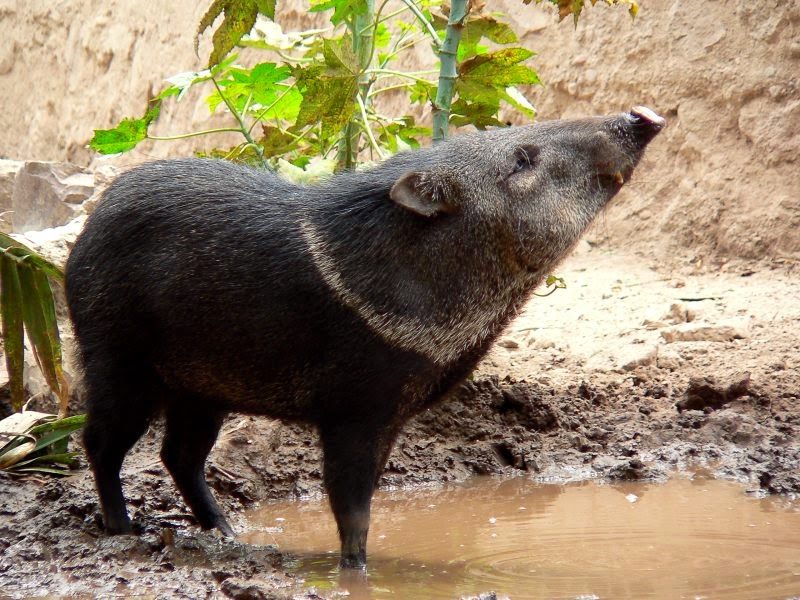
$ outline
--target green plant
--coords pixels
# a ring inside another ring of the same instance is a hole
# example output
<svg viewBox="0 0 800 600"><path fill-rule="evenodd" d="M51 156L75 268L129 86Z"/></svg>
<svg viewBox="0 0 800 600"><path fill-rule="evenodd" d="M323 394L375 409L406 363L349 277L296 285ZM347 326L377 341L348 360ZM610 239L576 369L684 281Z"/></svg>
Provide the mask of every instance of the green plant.
<svg viewBox="0 0 800 600"><path fill-rule="evenodd" d="M439 0L401 0L397 9L389 11L389 0L311 0L311 12L330 12L328 28L286 33L274 22L277 0L214 0L199 26L198 36L223 17L213 34L208 68L199 72L182 73L168 79L168 86L157 96L141 119L126 118L111 130L96 130L89 146L104 154L128 151L145 139L166 140L237 131L244 141L232 148L211 150L208 155L277 167L279 157L302 170L315 157L334 157L337 168L353 168L360 159L378 160L399 150L416 147L429 136L436 142L445 138L450 126L472 125L480 129L504 124L497 116L503 104L533 118L535 110L518 86L540 84L537 74L526 62L534 53L517 45L517 34L495 13L487 12L474 1L454 0L447 7ZM192 86L208 85L207 103L212 113L222 106L231 114L231 126L158 138L148 132L165 100L180 100ZM433 130L418 123L413 115L385 115L381 110L381 95L404 93L409 103L433 107ZM398 68L398 56L422 43L432 46L431 70L409 71ZM230 53L237 47L261 49L270 60L247 67L238 64L239 56ZM584 0L534 0L557 5L562 18L572 13L576 21L584 6ZM633 16L639 8L634 0L604 0L608 4L625 3Z"/></svg>
<svg viewBox="0 0 800 600"><path fill-rule="evenodd" d="M85 424L85 415L78 415L58 419L53 415L27 411L10 416L0 422L0 439L9 438L4 443L0 440L0 469L18 473L42 473L60 475L69 475L69 469L77 465L77 452L69 452L67 446L70 435Z"/></svg>
<svg viewBox="0 0 800 600"><path fill-rule="evenodd" d="M63 373L61 347L53 295L49 279L63 281L63 273L59 268L16 240L4 234L0 234L0 315L2 323L3 347L9 379L11 405L14 410L21 410L24 403L23 371L24 365L24 338L27 333L35 359L48 385L59 399L59 416L66 416L69 390Z"/></svg>

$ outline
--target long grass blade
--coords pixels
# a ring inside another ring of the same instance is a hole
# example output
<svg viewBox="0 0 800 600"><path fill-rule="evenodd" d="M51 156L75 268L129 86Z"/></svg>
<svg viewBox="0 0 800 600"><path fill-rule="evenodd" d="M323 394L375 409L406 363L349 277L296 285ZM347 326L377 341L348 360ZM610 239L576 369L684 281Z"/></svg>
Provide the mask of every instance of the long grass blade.
<svg viewBox="0 0 800 600"><path fill-rule="evenodd" d="M48 385L58 395L60 402L60 414L65 414L68 392L64 387L64 379L61 361L61 347L56 320L53 296L47 277L43 271L26 266L17 270L19 276L20 288L25 301L22 306L23 321L33 348L34 355Z"/></svg>
<svg viewBox="0 0 800 600"><path fill-rule="evenodd" d="M0 233L0 250L4 255L9 256L18 263L31 265L45 272L48 276L60 281L64 280L64 273L58 266L44 258L28 247L4 233Z"/></svg>
<svg viewBox="0 0 800 600"><path fill-rule="evenodd" d="M17 266L15 262L4 255L0 255L0 314L1 318L5 359L9 380L10 396L12 408L16 411L21 410L25 399L24 394L24 381L23 377L24 363L23 304Z"/></svg>

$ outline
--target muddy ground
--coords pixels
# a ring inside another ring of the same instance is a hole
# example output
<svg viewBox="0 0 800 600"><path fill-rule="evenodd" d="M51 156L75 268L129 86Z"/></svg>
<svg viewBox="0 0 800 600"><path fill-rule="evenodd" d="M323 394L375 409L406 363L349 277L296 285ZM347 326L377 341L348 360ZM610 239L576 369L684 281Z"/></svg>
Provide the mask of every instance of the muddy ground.
<svg viewBox="0 0 800 600"><path fill-rule="evenodd" d="M585 245L560 271L569 287L547 298L535 298L470 380L446 403L417 417L399 439L382 480L382 486L434 485L480 474L527 476L556 483L587 478L664 480L674 473L700 469L712 475L742 482L742 492L800 494L800 305L800 265L792 261L715 265L677 264L670 270L653 270L642 257L617 255ZM34 595L269 598L317 598L282 571L279 549L243 545L197 529L158 459L161 426L156 422L127 460L123 473L130 509L140 536L104 537L92 481L86 470L60 481L0 475L0 598ZM260 418L234 416L229 419L208 463L208 475L235 528L244 528L243 512L264 500L320 494L320 455L313 432Z"/></svg>

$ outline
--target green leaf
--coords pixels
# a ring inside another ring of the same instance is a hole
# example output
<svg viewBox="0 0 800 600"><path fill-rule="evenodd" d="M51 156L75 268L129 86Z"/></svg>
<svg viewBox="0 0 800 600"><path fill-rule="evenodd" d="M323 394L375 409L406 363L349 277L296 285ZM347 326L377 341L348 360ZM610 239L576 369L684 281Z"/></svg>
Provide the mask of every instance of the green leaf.
<svg viewBox="0 0 800 600"><path fill-rule="evenodd" d="M302 94L294 84L282 83L293 75L289 66L279 66L274 63L260 63L251 69L231 68L223 79L218 80L218 85L230 103L242 114L247 107L248 112L264 120L281 119L285 121L294 122L300 109ZM212 112L224 101L219 92L214 92L206 98L209 108Z"/></svg>
<svg viewBox="0 0 800 600"><path fill-rule="evenodd" d="M277 0L258 0L258 11L265 16L274 21L275 17L275 12Z"/></svg>
<svg viewBox="0 0 800 600"><path fill-rule="evenodd" d="M12 238L6 234L0 232L0 250L12 260L18 264L31 265L43 271L49 276L57 280L63 281L64 277L63 271L58 267L38 254L28 247Z"/></svg>
<svg viewBox="0 0 800 600"><path fill-rule="evenodd" d="M508 24L498 20L497 15L489 14L470 15L463 29L458 51L458 60L462 61L480 53L479 48L486 49L479 46L479 42L484 38L501 45L516 43L518 39L517 35ZM439 30L444 30L447 25L447 18L439 15L434 15L433 20L434 27Z"/></svg>
<svg viewBox="0 0 800 600"><path fill-rule="evenodd" d="M160 111L160 102L155 102L145 115L140 119L125 118L115 128L107 130L94 130L94 135L89 144L90 148L102 154L116 154L129 151L146 138L149 125L157 118Z"/></svg>
<svg viewBox="0 0 800 600"><path fill-rule="evenodd" d="M558 7L559 17L562 20L571 14L576 26L585 4L585 0L546 0L550 3ZM614 6L620 4L628 6L628 11L633 19L637 16L639 9L639 3L635 0L605 0L605 3L610 6ZM529 4L534 0L523 0L523 4ZM599 0L590 0L593 7ZM545 0L536 0L536 4L539 4Z"/></svg>
<svg viewBox="0 0 800 600"><path fill-rule="evenodd" d="M25 401L23 372L24 366L24 353L22 307L23 300L18 277L16 262L3 254L0 258L0 312L2 316L2 327L4 350L9 382L11 406L16 411L20 411Z"/></svg>
<svg viewBox="0 0 800 600"><path fill-rule="evenodd" d="M521 112L531 117L536 116L536 109L526 97L523 93L519 91L516 87L510 86L503 91L502 98L503 100L514 107Z"/></svg>
<svg viewBox="0 0 800 600"><path fill-rule="evenodd" d="M374 32L374 44L375 48L387 48L391 40L391 32L384 22L380 22Z"/></svg>
<svg viewBox="0 0 800 600"><path fill-rule="evenodd" d="M280 156L286 154L297 145L296 138L284 131L276 127L268 126L263 126L262 130L263 136L258 142L262 147L265 157L269 157Z"/></svg>
<svg viewBox="0 0 800 600"><path fill-rule="evenodd" d="M69 470L53 468L54 467L40 466L32 466L18 469L14 469L14 472L23 473L39 473L63 476L67 476L71 474Z"/></svg>
<svg viewBox="0 0 800 600"><path fill-rule="evenodd" d="M426 138L431 136L431 129L427 127L416 126L414 117L409 115L396 120L382 126L381 132L378 137L379 141L393 153L405 150L419 148L421 138Z"/></svg>
<svg viewBox="0 0 800 600"><path fill-rule="evenodd" d="M86 414L79 414L46 422L35 426L28 430L28 433L35 435L46 433L58 430L67 429L71 431L76 431L86 424Z"/></svg>
<svg viewBox="0 0 800 600"><path fill-rule="evenodd" d="M340 131L349 120L355 109L354 102L357 91L359 69L357 60L348 42L341 40L324 40L323 48L324 64L314 63L304 68L294 67L294 75L303 97L296 123L299 127L317 123L321 124L323 137L328 137Z"/></svg>
<svg viewBox="0 0 800 600"><path fill-rule="evenodd" d="M554 286L559 289L566 289L567 286L565 280L561 277L556 276L552 275L548 275L545 282L546 287L550 287Z"/></svg>
<svg viewBox="0 0 800 600"><path fill-rule="evenodd" d="M519 47L500 50L490 53L473 57L459 65L459 81L474 83L490 87L500 87L504 88L512 85L529 84L541 84L539 77L533 69L519 63L535 55L532 51Z"/></svg>
<svg viewBox="0 0 800 600"><path fill-rule="evenodd" d="M258 14L260 13L274 20L276 0L215 0L201 19L195 39L195 50L197 51L199 38L206 29L210 28L218 17L224 14L224 19L212 36L213 49L209 58L209 67L219 64L223 59L236 45L242 37L250 32L254 25Z"/></svg>
<svg viewBox="0 0 800 600"><path fill-rule="evenodd" d="M346 38L340 38L336 39L323 39L323 55L326 65L331 69L337 72L345 72L354 76L358 75L360 69L358 59L353 50L350 40Z"/></svg>
<svg viewBox="0 0 800 600"><path fill-rule="evenodd" d="M47 454L24 460L14 464L12 468L14 471L22 467L28 467L34 465L46 465L50 463L63 464L70 467L74 466L78 463L77 458L80 454L79 452L65 452L61 453L55 453Z"/></svg>
<svg viewBox="0 0 800 600"><path fill-rule="evenodd" d="M451 110L450 123L458 127L468 125L472 125L478 129L482 130L492 126L501 127L506 125L495 117L499 107L499 100L495 103L468 102L464 98L460 98L451 104Z"/></svg>
<svg viewBox="0 0 800 600"><path fill-rule="evenodd" d="M320 12L334 9L334 13L330 18L331 23L336 25L354 16L367 14L368 10L368 5L366 0L311 0L309 12Z"/></svg>
<svg viewBox="0 0 800 600"><path fill-rule="evenodd" d="M33 353L49 387L57 394L60 400L62 413L66 412L66 406L68 399L68 392L61 365L61 346L55 312L54 300L47 276L41 270L33 268L20 268L18 274L22 296L25 300L22 307L22 315L25 327L33 348Z"/></svg>
<svg viewBox="0 0 800 600"><path fill-rule="evenodd" d="M174 96L178 96L177 100L180 101L188 90L194 85L208 81L213 77L216 77L225 72L235 61L238 55L232 54L218 64L209 69L194 72L192 71L179 73L166 79L171 85L167 87L156 96L155 100L162 100L168 97Z"/></svg>
<svg viewBox="0 0 800 600"><path fill-rule="evenodd" d="M409 98L412 103L427 104L433 102L437 92L437 86L431 83L419 80L416 80L409 88Z"/></svg>
<svg viewBox="0 0 800 600"><path fill-rule="evenodd" d="M530 50L516 47L499 50L491 53L476 56L462 63L459 67L460 76L456 83L456 89L459 99L464 101L460 106L460 116L453 121L455 125L468 123L473 114L475 118L474 125L480 129L491 125L502 124L493 115L499 110L501 101L509 103L528 115L533 115L535 111L530 103L517 91L509 88L519 85L540 83L538 76L534 70L520 63L534 55Z"/></svg>

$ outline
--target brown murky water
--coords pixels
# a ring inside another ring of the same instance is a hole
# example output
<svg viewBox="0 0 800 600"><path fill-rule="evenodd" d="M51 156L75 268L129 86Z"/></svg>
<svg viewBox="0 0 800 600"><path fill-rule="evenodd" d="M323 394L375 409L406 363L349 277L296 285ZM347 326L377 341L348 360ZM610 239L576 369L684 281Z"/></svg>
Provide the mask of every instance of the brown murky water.
<svg viewBox="0 0 800 600"><path fill-rule="evenodd" d="M367 578L341 579L337 569L338 545L333 519L324 500L270 504L249 515L254 529L242 538L252 544L275 544L298 557L287 567L321 590L348 589L351 598L449 599L490 590L514 599L702 598L750 600L800 598L800 503L777 498L753 498L738 485L707 479L677 479L664 484L602 484L542 485L524 479L500 480L487 478L448 488L378 493L374 501L369 548L369 570Z"/></svg>

